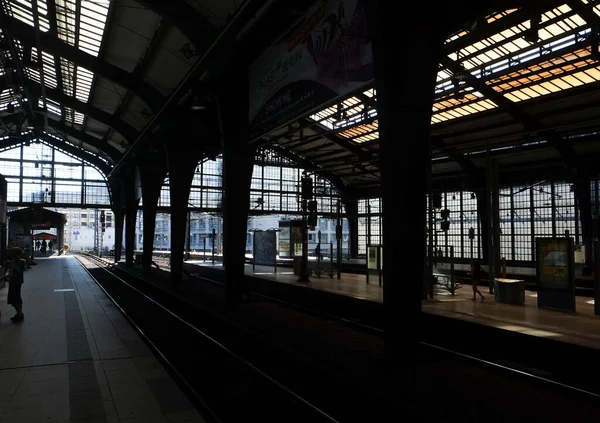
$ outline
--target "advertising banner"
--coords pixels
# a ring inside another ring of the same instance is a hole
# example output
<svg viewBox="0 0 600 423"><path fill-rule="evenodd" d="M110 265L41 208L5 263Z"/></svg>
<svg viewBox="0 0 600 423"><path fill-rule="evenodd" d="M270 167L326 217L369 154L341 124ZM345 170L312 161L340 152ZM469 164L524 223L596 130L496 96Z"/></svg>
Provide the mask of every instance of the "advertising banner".
<svg viewBox="0 0 600 423"><path fill-rule="evenodd" d="M249 113L250 139L254 140L276 129L312 112L335 99L349 94L369 84L374 78L373 62L371 43L367 33L366 0L321 0L288 32L263 54L249 69L249 85L250 109Z"/></svg>
<svg viewBox="0 0 600 423"><path fill-rule="evenodd" d="M574 246L572 238L536 238L536 252L538 287L538 306L563 310L575 311L574 257Z"/></svg>

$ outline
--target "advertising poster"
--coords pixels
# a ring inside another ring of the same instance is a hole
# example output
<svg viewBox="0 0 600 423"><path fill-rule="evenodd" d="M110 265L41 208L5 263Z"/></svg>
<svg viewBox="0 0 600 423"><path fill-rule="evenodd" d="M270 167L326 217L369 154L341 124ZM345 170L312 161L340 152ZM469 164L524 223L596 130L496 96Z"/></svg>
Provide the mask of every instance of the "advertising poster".
<svg viewBox="0 0 600 423"><path fill-rule="evenodd" d="M286 33L255 62L249 67L249 86L250 108L249 113L250 139L254 140L311 112L333 100L347 95L364 87L374 79L373 61L371 43L367 33L366 0L323 0L318 2L290 31Z"/></svg>
<svg viewBox="0 0 600 423"><path fill-rule="evenodd" d="M548 289L569 289L570 285L570 274L569 269L570 255L569 240L556 238L538 238L538 250L537 252L538 258L539 279L540 287Z"/></svg>
<svg viewBox="0 0 600 423"><path fill-rule="evenodd" d="M279 243L280 257L290 257L291 254L290 249L290 227L280 227Z"/></svg>
<svg viewBox="0 0 600 423"><path fill-rule="evenodd" d="M368 249L367 265L368 269L372 269L374 270L378 269L377 262L377 253L378 247L376 246L369 246Z"/></svg>
<svg viewBox="0 0 600 423"><path fill-rule="evenodd" d="M538 306L542 307L568 311L576 311L574 275L574 247L572 238L536 238L536 244L537 248L536 252L538 285Z"/></svg>

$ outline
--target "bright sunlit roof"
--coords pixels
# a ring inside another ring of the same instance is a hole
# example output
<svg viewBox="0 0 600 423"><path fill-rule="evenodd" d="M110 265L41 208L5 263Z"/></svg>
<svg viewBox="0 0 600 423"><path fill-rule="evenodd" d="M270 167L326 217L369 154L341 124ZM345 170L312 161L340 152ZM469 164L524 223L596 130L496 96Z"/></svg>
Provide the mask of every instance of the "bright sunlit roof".
<svg viewBox="0 0 600 423"><path fill-rule="evenodd" d="M530 26L529 18L525 15L518 23L470 44L448 53L448 57L458 66L511 101L520 102L575 87L600 81L600 67L597 60L591 56L591 32L589 23L566 3L541 14L538 30L538 43L533 43L525 39ZM462 80L455 79L454 70L440 65L436 80L436 98L432 107L433 114L431 121L433 125L497 108L496 104ZM329 130L336 131L338 135L358 143L376 140L378 136L375 106L367 110L363 104L367 97L365 92L361 97L354 96L334 106L329 107L310 117ZM501 20L520 9L513 9L486 16L487 23L501 24ZM459 31L448 38L445 43L447 50L457 40L470 33L476 34L477 29ZM600 17L600 5L593 5L589 0L583 0L582 6L591 9Z"/></svg>
<svg viewBox="0 0 600 423"><path fill-rule="evenodd" d="M48 32L55 25L58 38L64 42L81 50L86 53L97 57L100 51L106 23L110 0L54 0L56 5L56 13L55 22L51 22L46 0L37 0L37 11L33 11L32 0L1 0L8 13L17 19L44 32ZM63 94L85 103L88 102L94 78L93 72L63 58L56 61L54 57L46 52L42 52L42 73L38 66L26 66L27 77L37 82L51 88L58 88L58 81L57 72L60 72ZM64 106L65 116L61 116L61 110L51 98L46 98L48 113L57 114L69 122L77 124L83 124L85 116L79 112ZM39 57L37 49L33 47L30 58L33 63L39 62ZM30 53L23 50L23 46L17 43L22 56ZM58 61L60 69L55 69Z"/></svg>
<svg viewBox="0 0 600 423"><path fill-rule="evenodd" d="M376 115L375 103L374 102L376 95L375 89L370 89L346 99L336 105L328 107L309 117L330 130L339 130L338 135L358 143L378 140L377 121L373 119Z"/></svg>

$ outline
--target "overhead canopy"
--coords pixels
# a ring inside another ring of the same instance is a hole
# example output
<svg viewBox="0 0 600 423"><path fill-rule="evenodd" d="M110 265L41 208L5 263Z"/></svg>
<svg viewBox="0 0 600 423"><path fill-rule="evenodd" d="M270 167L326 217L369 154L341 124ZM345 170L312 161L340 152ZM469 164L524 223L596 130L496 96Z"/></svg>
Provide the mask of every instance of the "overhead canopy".
<svg viewBox="0 0 600 423"><path fill-rule="evenodd" d="M7 214L11 223L15 222L21 224L24 228L35 229L63 228L66 218L64 214L55 212L41 207L29 207L12 211Z"/></svg>
<svg viewBox="0 0 600 423"><path fill-rule="evenodd" d="M57 238L57 236L56 235L45 232L41 232L41 233L34 234L32 237L33 240L56 240Z"/></svg>
<svg viewBox="0 0 600 423"><path fill-rule="evenodd" d="M434 178L439 180L467 176L474 180L486 166L486 149L498 160L502 170L515 173L527 169L534 175L539 167L547 171L568 163L573 166L583 166L594 160L600 160L600 102L600 56L596 34L600 18L600 5L590 0L535 2L535 7L527 6L498 11L490 14L473 25L448 35L439 62L431 120L432 165ZM290 125L265 136L264 143L303 166L361 194L376 193L381 184L377 106L377 94L374 83ZM403 128L398 126L396 140L398 154L403 154ZM403 66L420 66L410 62L410 57L404 57Z"/></svg>

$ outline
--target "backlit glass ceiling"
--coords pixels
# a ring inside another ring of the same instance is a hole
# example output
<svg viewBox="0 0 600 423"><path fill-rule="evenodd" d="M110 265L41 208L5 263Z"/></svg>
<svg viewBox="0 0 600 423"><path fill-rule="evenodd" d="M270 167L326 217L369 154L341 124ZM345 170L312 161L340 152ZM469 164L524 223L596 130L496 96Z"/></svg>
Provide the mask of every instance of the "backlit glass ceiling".
<svg viewBox="0 0 600 423"><path fill-rule="evenodd" d="M9 15L43 32L56 31L56 36L66 43L94 56L98 56L103 38L110 0L54 0L56 7L56 16L51 16L45 0L0 0ZM51 88L60 88L65 95L86 103L88 102L94 78L93 72L63 58L57 58L45 52L41 52L42 67L28 65L25 69L28 78ZM68 122L83 125L85 116L79 112L65 107L63 112L57 102L47 96L40 99L40 106L45 107L49 113L63 118ZM17 40L16 44L22 60L27 54L33 63L39 62L40 53L34 46L29 53L23 50L23 46ZM19 94L5 89L0 100L0 110L5 109L8 103L18 104L15 95ZM32 9L37 2L37 10ZM59 79L63 86L59 87Z"/></svg>
<svg viewBox="0 0 600 423"><path fill-rule="evenodd" d="M465 29L449 37L445 43L448 58L471 75L483 81L490 87L510 101L520 102L582 85L598 82L600 78L600 65L591 53L591 25L566 3L542 14L538 28L538 43L533 43L526 40L527 31L531 28L529 17L524 14L519 22L466 46L453 49L453 43L462 42L461 38L471 33ZM353 96L337 105L325 109L309 117L339 135L356 143L375 142L378 138L374 90L369 90L359 96ZM436 98L432 107L433 114L431 121L433 125L496 108L496 104L455 76L453 70L440 66L436 82ZM518 18L514 13L520 9L513 9L486 17L487 24L501 24L503 18ZM581 5L600 18L600 5L594 5L588 0L581 0ZM484 33L486 25L479 23L479 27ZM473 30L476 35L479 28Z"/></svg>

